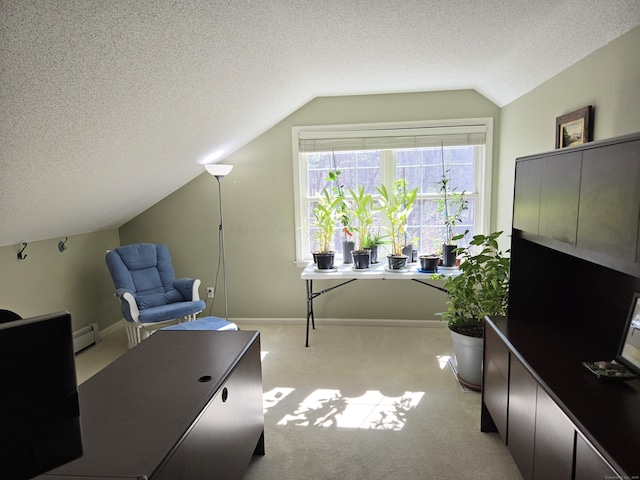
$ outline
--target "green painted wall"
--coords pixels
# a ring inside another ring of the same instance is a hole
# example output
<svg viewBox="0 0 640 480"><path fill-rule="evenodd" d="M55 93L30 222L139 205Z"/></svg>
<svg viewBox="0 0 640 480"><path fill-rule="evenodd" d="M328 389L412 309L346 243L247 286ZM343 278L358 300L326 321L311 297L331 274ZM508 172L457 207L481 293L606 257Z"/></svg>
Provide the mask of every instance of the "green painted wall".
<svg viewBox="0 0 640 480"><path fill-rule="evenodd" d="M300 278L301 269L294 264L295 248L292 140L291 127L305 125L385 122L478 117L494 117L494 131L499 130L500 112L497 106L474 91L441 92L316 98L232 155L222 163L234 164L234 170L222 181L228 285L229 316L233 318L305 318L305 284ZM122 244L148 241L166 243L169 247L177 269L182 275L200 277L204 287L214 285L214 274L218 259L218 188L216 179L205 173L122 227L120 233ZM320 298L314 303L317 317L330 318L436 320L435 313L444 310L445 294L414 282L359 281ZM213 309L213 314L225 316L221 294ZM330 286L331 282L316 282L316 289Z"/></svg>
<svg viewBox="0 0 640 480"><path fill-rule="evenodd" d="M92 322L98 322L101 330L121 319L119 305L114 295L114 289L104 259L106 251L119 246L119 235L117 229L88 234L72 236L66 242L67 249L61 253L58 249L58 242L65 239L58 238L28 243L26 250L27 257L22 261L17 258L18 246L0 247L0 308L14 311L24 318L59 311L69 311L72 316L73 328L76 329Z"/></svg>

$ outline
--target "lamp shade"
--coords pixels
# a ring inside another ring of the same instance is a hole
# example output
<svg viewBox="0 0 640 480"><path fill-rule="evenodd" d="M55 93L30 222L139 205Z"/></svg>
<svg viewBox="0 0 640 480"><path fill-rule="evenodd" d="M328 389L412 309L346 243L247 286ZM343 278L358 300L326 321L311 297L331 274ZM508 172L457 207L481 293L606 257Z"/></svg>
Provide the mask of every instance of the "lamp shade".
<svg viewBox="0 0 640 480"><path fill-rule="evenodd" d="M214 164L204 164L205 167L208 173L214 176L224 176L230 173L234 165Z"/></svg>

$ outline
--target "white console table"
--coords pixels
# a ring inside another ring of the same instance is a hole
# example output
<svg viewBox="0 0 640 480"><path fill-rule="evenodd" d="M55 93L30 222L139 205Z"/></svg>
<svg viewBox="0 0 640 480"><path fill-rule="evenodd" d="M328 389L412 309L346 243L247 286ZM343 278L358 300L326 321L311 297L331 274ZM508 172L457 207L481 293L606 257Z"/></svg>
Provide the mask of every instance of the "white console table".
<svg viewBox="0 0 640 480"><path fill-rule="evenodd" d="M392 271L388 269L387 262L381 262L365 270L355 270L352 264L343 264L332 270L326 271L318 270L313 262L307 265L301 274L301 279L306 281L307 306L306 329L306 341L305 346L309 347L309 338L310 324L315 330L315 319L313 307L313 300L319 296L357 280L412 280L442 291L447 292L441 287L425 281L430 280L432 273L428 273L419 271L419 264L411 264L403 271ZM337 280L341 283L319 291L313 291L313 280ZM458 268L446 269L440 266L437 273L447 276L459 274Z"/></svg>

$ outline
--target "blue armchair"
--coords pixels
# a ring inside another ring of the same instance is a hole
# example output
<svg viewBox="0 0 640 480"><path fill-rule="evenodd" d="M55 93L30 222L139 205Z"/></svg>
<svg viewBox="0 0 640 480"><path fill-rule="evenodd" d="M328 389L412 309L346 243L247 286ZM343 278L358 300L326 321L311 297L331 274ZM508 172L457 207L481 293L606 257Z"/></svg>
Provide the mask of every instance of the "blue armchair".
<svg viewBox="0 0 640 480"><path fill-rule="evenodd" d="M155 330L167 325L193 320L205 307L205 302L199 299L200 279L183 278L176 280L167 245L142 243L123 246L107 252L106 262L116 289L116 296L121 300L121 309L126 325L130 349L148 336Z"/></svg>

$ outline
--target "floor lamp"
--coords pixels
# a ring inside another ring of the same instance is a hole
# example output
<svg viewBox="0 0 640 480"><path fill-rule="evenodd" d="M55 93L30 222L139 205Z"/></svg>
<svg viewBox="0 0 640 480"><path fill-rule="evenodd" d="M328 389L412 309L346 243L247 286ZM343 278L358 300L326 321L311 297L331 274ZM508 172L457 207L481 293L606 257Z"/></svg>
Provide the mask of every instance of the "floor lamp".
<svg viewBox="0 0 640 480"><path fill-rule="evenodd" d="M223 216L222 197L221 182L224 177L225 176L230 173L233 167L232 165L212 164L207 164L205 167L208 173L216 177L218 182L220 217L220 223L219 228L221 245L223 272L224 291L225 313L225 319L229 322L228 313L227 294L226 273L225 254L224 237Z"/></svg>

